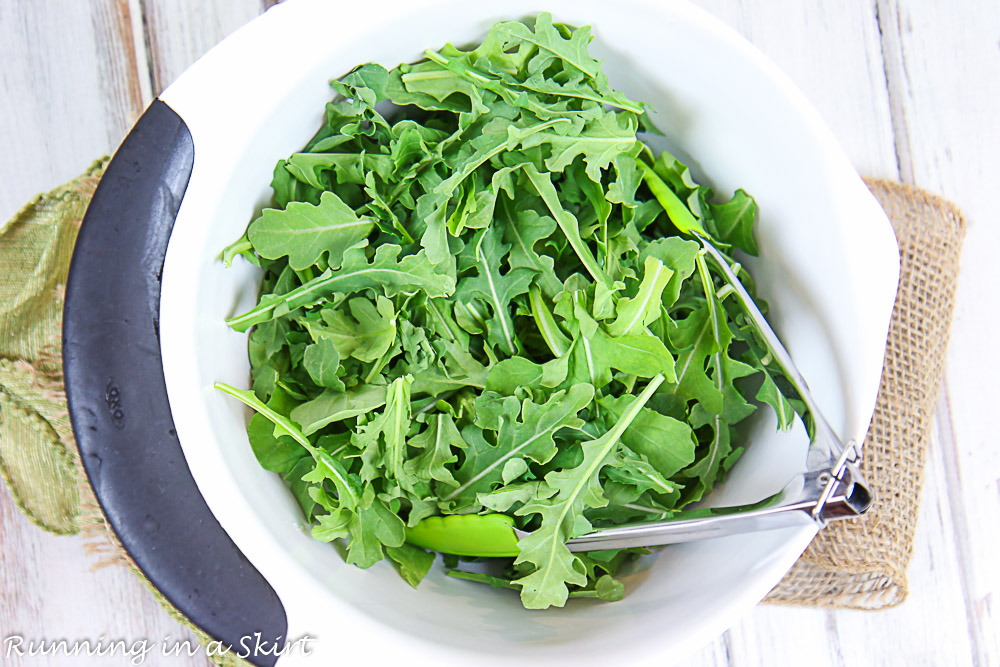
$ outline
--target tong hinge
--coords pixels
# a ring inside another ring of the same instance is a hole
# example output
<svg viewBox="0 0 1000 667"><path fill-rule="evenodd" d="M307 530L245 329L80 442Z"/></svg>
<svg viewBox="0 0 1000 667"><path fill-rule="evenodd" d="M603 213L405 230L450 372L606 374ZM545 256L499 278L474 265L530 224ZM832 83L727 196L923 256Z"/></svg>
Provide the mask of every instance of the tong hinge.
<svg viewBox="0 0 1000 667"><path fill-rule="evenodd" d="M871 490L857 465L861 458L861 446L851 439L847 444L830 470L821 474L819 481L825 483L823 490L811 513L813 518L822 526L826 526L829 521L853 517L865 513L871 507L873 498ZM830 501L836 495L839 501L831 506ZM840 488L843 488L843 494L835 494Z"/></svg>

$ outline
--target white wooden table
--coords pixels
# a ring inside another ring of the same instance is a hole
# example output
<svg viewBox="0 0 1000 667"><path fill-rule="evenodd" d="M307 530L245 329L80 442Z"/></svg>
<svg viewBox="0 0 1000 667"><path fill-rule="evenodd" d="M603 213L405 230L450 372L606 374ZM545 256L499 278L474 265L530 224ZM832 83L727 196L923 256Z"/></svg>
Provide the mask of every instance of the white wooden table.
<svg viewBox="0 0 1000 667"><path fill-rule="evenodd" d="M992 429L1000 367L996 350L998 291L995 254L1000 242L996 203L1000 189L1000 4L994 0L695 0L744 35L788 73L821 112L861 174L901 180L945 195L964 209L969 225L945 382L940 396L914 556L910 569L911 595L904 605L885 612L867 613L759 606L739 624L685 663L689 665L882 665L1000 665L1000 568L996 567L1000 528L1000 450ZM96 156L112 152L152 97L214 43L274 3L264 0L1 0L0 5L0 184L0 220L5 220L31 196L78 175ZM34 528L16 511L6 490L0 491L0 638L13 633L45 638L182 639L188 634L166 615L144 587L121 567L92 572L81 538L56 538ZM127 664L118 659L23 659L23 664ZM150 657L144 665L207 665L205 656L191 658ZM0 664L19 664L1 656Z"/></svg>

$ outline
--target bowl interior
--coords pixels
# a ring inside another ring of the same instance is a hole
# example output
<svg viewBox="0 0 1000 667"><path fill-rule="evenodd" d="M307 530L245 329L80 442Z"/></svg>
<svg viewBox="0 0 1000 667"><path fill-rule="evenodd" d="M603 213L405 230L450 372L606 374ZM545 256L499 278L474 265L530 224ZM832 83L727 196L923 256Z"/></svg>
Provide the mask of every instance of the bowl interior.
<svg viewBox="0 0 1000 667"><path fill-rule="evenodd" d="M451 579L437 571L413 591L384 562L365 572L344 564L333 546L313 541L303 529L300 510L278 477L259 468L246 440L247 410L210 388L217 380L247 386L246 337L226 328L224 318L255 303L257 275L246 263L223 269L218 254L271 199L268 184L275 161L300 148L320 125L331 79L368 60L387 65L418 59L424 48L476 42L494 21L550 10L560 22L594 25L593 52L602 57L612 85L654 106L665 144L721 194L741 186L757 198L761 213L757 234L762 256L750 263L761 293L772 305L769 317L810 383L831 424L846 438L863 438L873 407L899 264L887 220L815 114L789 82L742 39L701 12L682 3L548 2L545 7L519 0L498 7L475 2L367 3L363 9L315 0L291 0L240 30L191 68L161 98L186 120L195 142L195 168L166 255L161 302L161 344L171 408L187 461L210 507L236 543L274 587L289 614L289 635L317 635L316 652L342 658L369 637L388 660L393 654L422 663L476 653L477 663L590 661L613 650L616 656L662 660L695 647L734 622L776 583L813 537L813 527L747 535L672 547L640 561L626 580L627 597L617 604L582 603L540 613L523 610L515 595ZM800 427L778 434L769 415L751 424L751 448L711 498L712 503L748 502L774 492L805 467L806 436Z"/></svg>

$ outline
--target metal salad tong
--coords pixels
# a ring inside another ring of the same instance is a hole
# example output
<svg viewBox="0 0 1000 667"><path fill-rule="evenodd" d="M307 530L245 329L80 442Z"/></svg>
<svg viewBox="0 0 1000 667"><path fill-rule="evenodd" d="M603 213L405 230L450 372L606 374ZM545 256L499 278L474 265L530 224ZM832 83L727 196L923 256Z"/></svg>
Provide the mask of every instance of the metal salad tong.
<svg viewBox="0 0 1000 667"><path fill-rule="evenodd" d="M814 524L822 528L829 522L858 516L867 512L873 501L872 491L858 468L862 455L861 444L851 441L844 443L825 419L807 385L790 356L722 254L700 229L688 229L689 233L701 243L707 255L718 267L758 329L768 350L804 403L814 423L814 434L808 450L805 472L796 476L778 493L753 504L679 511L676 516L652 523L638 523L597 530L568 540L567 547L574 552L654 546L694 541L738 534ZM517 541L529 534L514 527L510 517L498 514L433 517L424 520L408 533L408 542L442 552L470 556L513 556L518 554Z"/></svg>
<svg viewBox="0 0 1000 667"><path fill-rule="evenodd" d="M861 445L852 441L844 443L825 419L801 374L788 353L722 254L703 234L694 229L691 234L698 239L734 291L747 314L757 326L767 348L805 404L814 422L815 432L807 454L807 472L797 475L778 493L750 505L683 511L675 518L653 523L629 525L599 530L568 540L567 545L571 551L580 551L661 545L816 523L822 528L830 521L854 517L867 512L873 501L872 491L858 468L862 454Z"/></svg>

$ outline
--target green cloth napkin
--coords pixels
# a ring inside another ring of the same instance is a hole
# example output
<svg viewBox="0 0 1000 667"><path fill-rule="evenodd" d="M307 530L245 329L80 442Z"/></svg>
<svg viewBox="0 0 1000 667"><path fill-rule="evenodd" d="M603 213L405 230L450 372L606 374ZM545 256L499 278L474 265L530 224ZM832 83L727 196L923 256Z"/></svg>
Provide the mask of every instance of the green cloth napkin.
<svg viewBox="0 0 1000 667"><path fill-rule="evenodd" d="M33 524L58 535L82 534L89 539L85 550L102 557L95 565L123 563L146 585L166 611L205 646L214 640L173 607L138 569L107 526L82 467L69 420L63 384L61 349L61 327L65 288L72 251L85 211L109 159L98 160L80 177L32 200L0 228L0 473L18 507ZM231 653L207 656L216 664L231 667L250 665Z"/></svg>
<svg viewBox="0 0 1000 667"><path fill-rule="evenodd" d="M79 178L31 201L0 228L0 472L19 509L36 525L55 534L79 533L80 525L79 459L71 428L63 389L61 355L61 330L63 302L70 258L83 215L107 162L99 159Z"/></svg>

